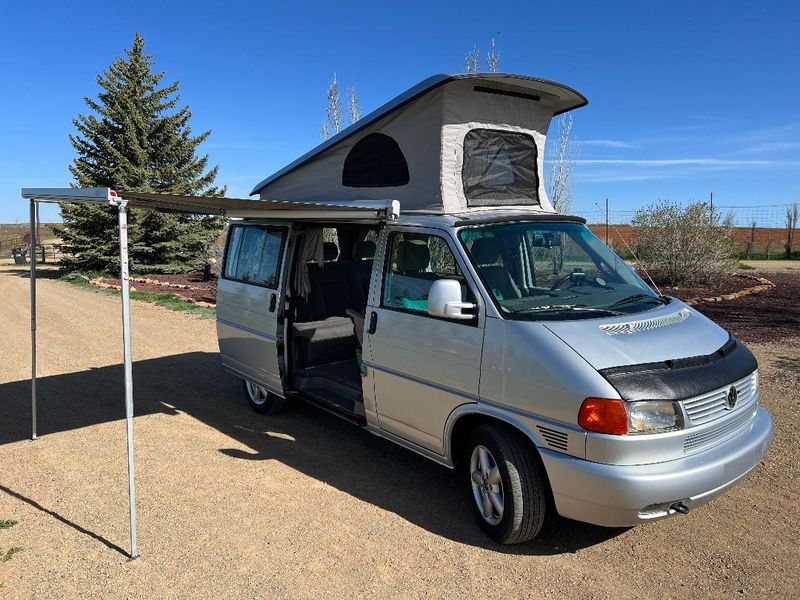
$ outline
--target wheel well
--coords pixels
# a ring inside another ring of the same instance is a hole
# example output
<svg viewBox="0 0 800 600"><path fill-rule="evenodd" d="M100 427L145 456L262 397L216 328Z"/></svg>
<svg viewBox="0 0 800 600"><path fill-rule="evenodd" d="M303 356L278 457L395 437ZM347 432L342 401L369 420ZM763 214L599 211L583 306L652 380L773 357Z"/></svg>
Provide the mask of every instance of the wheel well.
<svg viewBox="0 0 800 600"><path fill-rule="evenodd" d="M450 436L450 441L451 457L455 466L463 461L469 439L470 433L475 428L484 424L494 424L506 427L513 430L523 439L528 443L538 460L541 461L538 450L532 440L516 426L508 422L489 415L475 413L471 413L460 417L453 426Z"/></svg>
<svg viewBox="0 0 800 600"><path fill-rule="evenodd" d="M467 445L469 441L470 433L474 428L484 424L493 424L505 427L515 432L524 443L528 445L538 465L543 476L547 494L548 509L551 510L551 514L556 514L555 504L549 478L539 451L534 441L519 428L513 424L489 415L474 413L461 416L453 426L450 436L451 457L455 467L458 468L464 464L466 457Z"/></svg>

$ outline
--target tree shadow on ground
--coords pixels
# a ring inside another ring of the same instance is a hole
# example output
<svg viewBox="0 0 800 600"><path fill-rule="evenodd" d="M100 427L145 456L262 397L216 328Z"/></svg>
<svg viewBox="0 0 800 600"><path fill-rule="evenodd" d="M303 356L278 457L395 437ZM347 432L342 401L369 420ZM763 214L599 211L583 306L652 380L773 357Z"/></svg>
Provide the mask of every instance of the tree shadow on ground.
<svg viewBox="0 0 800 600"><path fill-rule="evenodd" d="M251 461L276 460L366 502L392 512L429 531L455 541L504 553L524 555L545 555L575 552L617 536L625 529L602 528L560 518L532 542L517 546L496 545L476 526L464 477L318 409L297 401L287 413L269 417L255 416L243 399L239 380L223 371L216 353L195 352L139 361L133 364L136 415L185 413L220 431L248 449L219 448L228 456ZM112 366L38 379L39 435L66 431L124 418L122 366ZM0 445L30 438L30 380L0 384ZM37 506L34 499L25 499L30 505ZM1 489L13 495L17 492ZM88 531L73 524L80 531Z"/></svg>
<svg viewBox="0 0 800 600"><path fill-rule="evenodd" d="M59 279L64 273L62 269L55 263L47 263L44 265L37 264L36 279ZM25 266L20 265L13 268L6 268L2 272L30 279L30 269L29 265Z"/></svg>

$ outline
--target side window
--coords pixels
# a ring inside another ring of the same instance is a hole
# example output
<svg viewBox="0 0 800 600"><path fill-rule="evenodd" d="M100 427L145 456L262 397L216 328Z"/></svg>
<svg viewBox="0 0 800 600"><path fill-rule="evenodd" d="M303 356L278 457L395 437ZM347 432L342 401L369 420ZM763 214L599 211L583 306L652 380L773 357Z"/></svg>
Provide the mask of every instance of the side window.
<svg viewBox="0 0 800 600"><path fill-rule="evenodd" d="M462 301L475 302L461 270L456 263L455 258L445 240L438 236L425 234L393 233L389 241L390 247L389 260L387 261L382 303L384 307L423 313L427 313L429 290L434 281L445 278L458 280L462 286Z"/></svg>
<svg viewBox="0 0 800 600"><path fill-rule="evenodd" d="M231 233L223 276L228 279L271 288L277 288L279 280L279 269L284 235L281 230L249 226L235 226Z"/></svg>

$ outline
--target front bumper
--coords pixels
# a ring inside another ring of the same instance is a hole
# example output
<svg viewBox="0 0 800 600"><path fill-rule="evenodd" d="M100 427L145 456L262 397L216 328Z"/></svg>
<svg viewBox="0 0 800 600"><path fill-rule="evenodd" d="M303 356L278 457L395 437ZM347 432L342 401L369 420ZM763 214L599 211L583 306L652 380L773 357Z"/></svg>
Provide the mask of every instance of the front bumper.
<svg viewBox="0 0 800 600"><path fill-rule="evenodd" d="M551 484L557 511L565 517L598 525L613 527L631 526L650 520L667 517L677 512L669 507L679 501L690 509L703 505L720 495L749 473L765 457L772 440L773 421L765 408L759 407L748 427L731 439L707 450L687 457L660 463L640 465L616 465L596 463L540 448L541 456Z"/></svg>

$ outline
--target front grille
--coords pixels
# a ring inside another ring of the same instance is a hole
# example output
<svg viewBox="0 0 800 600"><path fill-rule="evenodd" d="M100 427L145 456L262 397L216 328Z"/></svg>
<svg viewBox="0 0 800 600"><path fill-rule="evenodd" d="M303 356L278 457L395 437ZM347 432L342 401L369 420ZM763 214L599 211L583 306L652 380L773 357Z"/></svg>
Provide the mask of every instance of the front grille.
<svg viewBox="0 0 800 600"><path fill-rule="evenodd" d="M758 386L758 376L756 370L748 376L733 383L738 393L738 398L733 410L727 407L726 401L731 385L727 386L699 396L681 401L689 421L687 425L692 426L707 423L730 413L746 409L756 399Z"/></svg>
<svg viewBox="0 0 800 600"><path fill-rule="evenodd" d="M565 432L552 429L542 426L537 426L537 429L547 445L554 449L565 452L568 450L568 434Z"/></svg>
<svg viewBox="0 0 800 600"><path fill-rule="evenodd" d="M730 419L726 419L718 425L710 427L699 432L689 435L685 438L683 448L685 453L689 453L693 451L717 441L721 440L738 430L751 420L755 412L756 407L750 406L742 409L740 414Z"/></svg>

